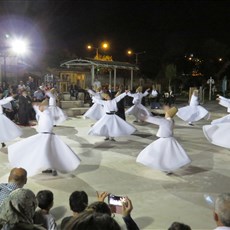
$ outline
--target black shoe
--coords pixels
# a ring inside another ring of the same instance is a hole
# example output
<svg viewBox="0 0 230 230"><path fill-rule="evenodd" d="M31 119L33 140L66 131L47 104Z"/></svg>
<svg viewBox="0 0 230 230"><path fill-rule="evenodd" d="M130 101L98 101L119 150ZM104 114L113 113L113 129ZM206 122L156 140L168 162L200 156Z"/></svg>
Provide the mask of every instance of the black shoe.
<svg viewBox="0 0 230 230"><path fill-rule="evenodd" d="M165 175L169 176L173 174L173 173L169 171L165 173L167 174Z"/></svg>
<svg viewBox="0 0 230 230"><path fill-rule="evenodd" d="M113 138L110 139L110 140L115 142L116 140Z"/></svg>
<svg viewBox="0 0 230 230"><path fill-rule="evenodd" d="M43 170L42 173L52 173L52 169L46 169L48 170Z"/></svg>
<svg viewBox="0 0 230 230"><path fill-rule="evenodd" d="M194 126L194 124L192 123L188 123L190 126Z"/></svg>
<svg viewBox="0 0 230 230"><path fill-rule="evenodd" d="M7 145L5 143L2 143L2 148L3 148Z"/></svg>
<svg viewBox="0 0 230 230"><path fill-rule="evenodd" d="M107 137L104 139L105 141L109 140L109 137Z"/></svg>

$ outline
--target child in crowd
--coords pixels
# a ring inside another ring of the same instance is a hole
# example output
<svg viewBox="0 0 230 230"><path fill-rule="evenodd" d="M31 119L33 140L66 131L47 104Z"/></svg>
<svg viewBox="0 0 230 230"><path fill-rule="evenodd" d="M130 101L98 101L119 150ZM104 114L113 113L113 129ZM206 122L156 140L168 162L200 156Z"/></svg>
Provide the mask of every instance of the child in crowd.
<svg viewBox="0 0 230 230"><path fill-rule="evenodd" d="M34 219L34 223L36 224L40 224L48 230L57 230L57 225L53 216L53 215L49 213L50 210L53 206L53 194L51 191L47 190L42 190L38 192L36 197L38 205L38 206L40 209L35 212Z"/></svg>

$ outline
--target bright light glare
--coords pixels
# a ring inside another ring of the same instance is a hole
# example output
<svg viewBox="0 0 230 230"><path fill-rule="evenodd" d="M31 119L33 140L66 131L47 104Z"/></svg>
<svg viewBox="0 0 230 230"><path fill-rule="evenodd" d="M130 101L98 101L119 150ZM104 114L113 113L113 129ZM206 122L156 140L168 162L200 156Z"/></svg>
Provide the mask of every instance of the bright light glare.
<svg viewBox="0 0 230 230"><path fill-rule="evenodd" d="M127 51L128 55L131 55L133 52L130 50Z"/></svg>
<svg viewBox="0 0 230 230"><path fill-rule="evenodd" d="M102 46L104 49L108 49L109 46L108 43L103 43Z"/></svg>
<svg viewBox="0 0 230 230"><path fill-rule="evenodd" d="M87 46L88 49L92 49L92 46L90 45Z"/></svg>
<svg viewBox="0 0 230 230"><path fill-rule="evenodd" d="M27 44L25 40L24 40L17 39L13 40L11 44L13 52L14 52L18 55L23 55L27 53L28 52L28 48Z"/></svg>

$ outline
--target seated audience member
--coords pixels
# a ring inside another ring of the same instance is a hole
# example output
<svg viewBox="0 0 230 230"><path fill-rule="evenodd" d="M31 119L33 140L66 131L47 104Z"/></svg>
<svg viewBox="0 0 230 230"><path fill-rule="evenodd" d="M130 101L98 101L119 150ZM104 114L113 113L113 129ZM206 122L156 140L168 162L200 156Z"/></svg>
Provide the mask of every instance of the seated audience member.
<svg viewBox="0 0 230 230"><path fill-rule="evenodd" d="M214 219L216 223L217 227L215 230L230 230L230 193L223 193L218 196L215 202L214 213Z"/></svg>
<svg viewBox="0 0 230 230"><path fill-rule="evenodd" d="M0 206L5 198L14 190L18 188L21 188L26 184L27 180L27 173L25 169L21 168L13 168L10 173L10 174L8 178L8 183L4 183L0 184Z"/></svg>
<svg viewBox="0 0 230 230"><path fill-rule="evenodd" d="M34 222L35 224L39 224L46 228L48 230L57 230L57 225L54 218L52 214L49 213L50 210L53 206L53 194L51 191L47 190L42 190L38 192L36 197L38 205L38 208L39 206L40 210L36 211L34 217Z"/></svg>
<svg viewBox="0 0 230 230"><path fill-rule="evenodd" d="M115 219L114 219L110 216L107 214L105 214L92 211L94 210L89 211L85 211L78 216L66 229L71 230L115 230L121 230L121 228Z"/></svg>
<svg viewBox="0 0 230 230"><path fill-rule="evenodd" d="M33 218L37 204L35 195L31 190L22 188L19 188L10 193L9 195L3 202L0 209L0 225L1 229L8 230L44 230L46 229L41 226L33 224Z"/></svg>
<svg viewBox="0 0 230 230"><path fill-rule="evenodd" d="M139 228L132 218L131 219L131 215L130 215L133 208L131 200L127 197L126 198L126 202L122 203L122 217L126 225L127 230L139 230ZM101 201L97 201L92 203L87 207L83 213L86 212L93 212L103 214L105 215L106 214L110 216L112 216L112 213L110 208L105 202ZM72 227L78 222L78 218L79 216L76 217L71 219L65 229L65 230L70 229L75 229L75 227Z"/></svg>
<svg viewBox="0 0 230 230"><path fill-rule="evenodd" d="M67 229L66 226L70 220L71 221L74 217L76 217L82 212L83 212L88 205L88 195L83 191L75 191L70 195L69 200L69 204L70 208L74 215L66 217L62 220L61 225L61 229Z"/></svg>
<svg viewBox="0 0 230 230"><path fill-rule="evenodd" d="M182 223L177 222L173 222L172 225L167 229L170 230L191 230L190 226L187 225Z"/></svg>

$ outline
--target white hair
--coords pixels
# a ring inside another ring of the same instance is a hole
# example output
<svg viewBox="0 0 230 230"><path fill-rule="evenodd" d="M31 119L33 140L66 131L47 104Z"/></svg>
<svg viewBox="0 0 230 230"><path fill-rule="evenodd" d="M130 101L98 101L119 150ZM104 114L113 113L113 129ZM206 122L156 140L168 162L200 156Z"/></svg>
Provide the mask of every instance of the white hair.
<svg viewBox="0 0 230 230"><path fill-rule="evenodd" d="M223 193L218 196L215 202L215 211L219 218L221 222L224 226L230 227L230 193Z"/></svg>

